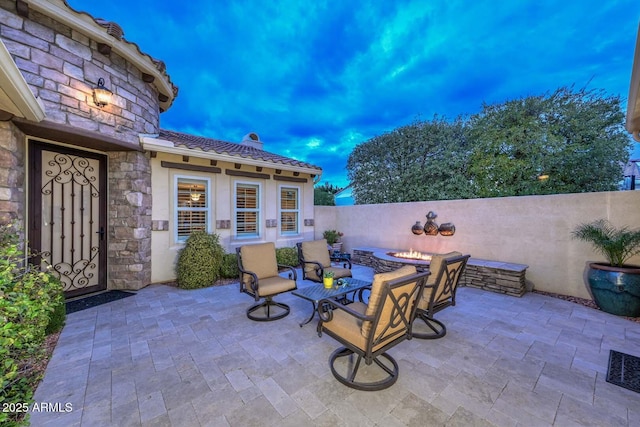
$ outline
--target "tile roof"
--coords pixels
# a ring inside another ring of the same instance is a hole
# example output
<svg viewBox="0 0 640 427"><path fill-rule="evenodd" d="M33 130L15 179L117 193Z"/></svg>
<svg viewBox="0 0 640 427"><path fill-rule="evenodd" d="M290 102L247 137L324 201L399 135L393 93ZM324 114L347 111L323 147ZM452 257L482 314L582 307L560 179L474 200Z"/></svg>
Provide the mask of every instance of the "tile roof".
<svg viewBox="0 0 640 427"><path fill-rule="evenodd" d="M319 166L314 165L291 158L272 153L249 146L236 143L230 142L163 129L160 129L158 138L164 140L172 142L176 147L181 146L190 149L198 149L209 152L213 152L241 158L245 158L290 166L321 170Z"/></svg>

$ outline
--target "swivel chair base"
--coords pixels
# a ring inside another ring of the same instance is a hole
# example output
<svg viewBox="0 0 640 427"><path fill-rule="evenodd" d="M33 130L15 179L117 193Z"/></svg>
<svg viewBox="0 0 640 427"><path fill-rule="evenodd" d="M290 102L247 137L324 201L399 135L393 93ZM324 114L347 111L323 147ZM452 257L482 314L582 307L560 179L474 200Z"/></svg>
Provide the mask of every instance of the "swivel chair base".
<svg viewBox="0 0 640 427"><path fill-rule="evenodd" d="M329 363L332 373L337 380L348 387L365 391L375 391L385 389L391 386L397 381L399 371L397 362L388 353L382 353L377 356L369 366L372 367L377 367L376 372L367 372L361 375L361 377L375 377L369 382L365 378L359 379L356 378L360 370L374 370L367 367L360 367L364 356L358 355L351 350L345 347L340 347L330 355ZM343 365L341 371L346 371L343 376L336 366L336 362ZM354 356L358 356L354 364L353 360ZM348 360L339 360L344 358L348 358ZM382 379L378 379L381 375Z"/></svg>

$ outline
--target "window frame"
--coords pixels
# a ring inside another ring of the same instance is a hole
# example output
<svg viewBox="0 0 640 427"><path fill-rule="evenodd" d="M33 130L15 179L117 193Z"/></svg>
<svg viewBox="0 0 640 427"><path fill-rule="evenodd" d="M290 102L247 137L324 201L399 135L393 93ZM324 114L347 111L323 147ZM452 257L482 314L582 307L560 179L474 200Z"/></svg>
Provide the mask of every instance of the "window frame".
<svg viewBox="0 0 640 427"><path fill-rule="evenodd" d="M183 237L179 236L179 212L194 212L205 211L205 232L210 233L212 229L211 226L211 219L213 207L212 205L211 188L211 178L202 176L177 174L173 176L173 193L172 197L173 213L173 238L175 243L180 244L184 244L189 236ZM204 183L205 187L205 192L204 190L206 205L205 207L187 208L179 206L179 184L181 180L186 181L194 181L198 183Z"/></svg>
<svg viewBox="0 0 640 427"><path fill-rule="evenodd" d="M250 239L259 239L262 235L262 229L261 224L263 213L262 201L263 199L263 192L262 183L249 181L235 181L233 187L233 215L234 231L233 231L235 239L241 240ZM257 187L256 196L256 209L248 208L238 208L238 189L243 186L248 187ZM239 223L238 220L238 212L256 212L256 230L255 234L240 234L238 228Z"/></svg>
<svg viewBox="0 0 640 427"><path fill-rule="evenodd" d="M278 217L279 219L278 224L279 232L280 236L285 237L296 236L300 235L301 231L300 223L301 213L301 193L302 191L300 186L288 185L278 185ZM296 207L293 209L282 209L282 193L284 189L294 190L296 194ZM296 231L283 231L283 225L282 214L287 212L291 212L295 213L296 221Z"/></svg>

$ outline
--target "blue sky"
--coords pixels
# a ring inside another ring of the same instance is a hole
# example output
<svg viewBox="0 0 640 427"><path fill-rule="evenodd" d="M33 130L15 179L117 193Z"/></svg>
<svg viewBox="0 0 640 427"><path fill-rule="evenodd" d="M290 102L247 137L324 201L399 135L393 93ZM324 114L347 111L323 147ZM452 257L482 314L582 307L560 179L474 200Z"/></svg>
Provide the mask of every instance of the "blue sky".
<svg viewBox="0 0 640 427"><path fill-rule="evenodd" d="M67 0L72 8L120 24L127 40L137 43L142 51L166 63L169 76L181 90L172 107L160 116L162 128L236 142L251 130L259 134L266 150L312 163L324 169L322 180L340 186L347 185L346 161L354 145L418 119L430 120L435 114L449 118L477 113L484 102L490 104L524 96L543 94L568 85L604 90L611 95L621 95L626 109L634 48L640 17L640 4L635 0L498 1L490 0L353 1L249 0L244 1L206 0L171 1L165 0ZM633 156L640 159L640 144L635 144Z"/></svg>

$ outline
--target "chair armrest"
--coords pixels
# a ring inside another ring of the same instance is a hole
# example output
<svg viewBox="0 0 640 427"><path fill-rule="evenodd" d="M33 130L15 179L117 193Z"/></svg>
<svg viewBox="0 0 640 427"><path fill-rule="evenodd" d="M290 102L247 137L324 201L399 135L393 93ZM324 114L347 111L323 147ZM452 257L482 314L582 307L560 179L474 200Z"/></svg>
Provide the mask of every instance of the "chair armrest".
<svg viewBox="0 0 640 427"><path fill-rule="evenodd" d="M319 320L317 326L317 333L320 338L322 335L322 323L331 321L333 317L333 309L343 310L350 315L363 321L374 321L374 316L368 316L352 309L346 305L340 303L332 299L323 299L318 302L317 310L319 315Z"/></svg>
<svg viewBox="0 0 640 427"><path fill-rule="evenodd" d="M345 257L339 256L335 256L331 254L330 257L331 262L339 263L343 263L343 268L347 268L347 264L348 265L348 269L352 269L352 263L350 259Z"/></svg>
<svg viewBox="0 0 640 427"><path fill-rule="evenodd" d="M365 303L363 296L364 292L369 291L369 293L371 292L372 288L372 286L368 286L358 290L358 300L363 303ZM367 297L367 301L368 303L368 299Z"/></svg>
<svg viewBox="0 0 640 427"><path fill-rule="evenodd" d="M321 278L323 277L323 272L324 268L321 263L320 263L316 261L310 261L302 260L302 267L304 270L305 264L314 264L315 266L315 270L318 276Z"/></svg>
<svg viewBox="0 0 640 427"><path fill-rule="evenodd" d="M289 278L295 281L296 279L297 281L297 273L295 269L291 266L286 265L278 264L278 268L287 269L289 270Z"/></svg>
<svg viewBox="0 0 640 427"><path fill-rule="evenodd" d="M351 308L347 305L342 304L334 299L321 299L318 303L317 310L321 321L330 321L332 318L332 313L333 309L338 309L342 310L346 312L350 315L359 319L364 320L368 320L372 321L374 319L373 316L367 316Z"/></svg>
<svg viewBox="0 0 640 427"><path fill-rule="evenodd" d="M255 295L256 301L259 300L257 292L258 290L259 285L258 278L256 274L250 271L242 270L240 270L241 274L240 283L240 289L242 293L242 290L243 286L247 286L244 283L242 279L242 275L245 274L252 276L249 285L252 291Z"/></svg>

